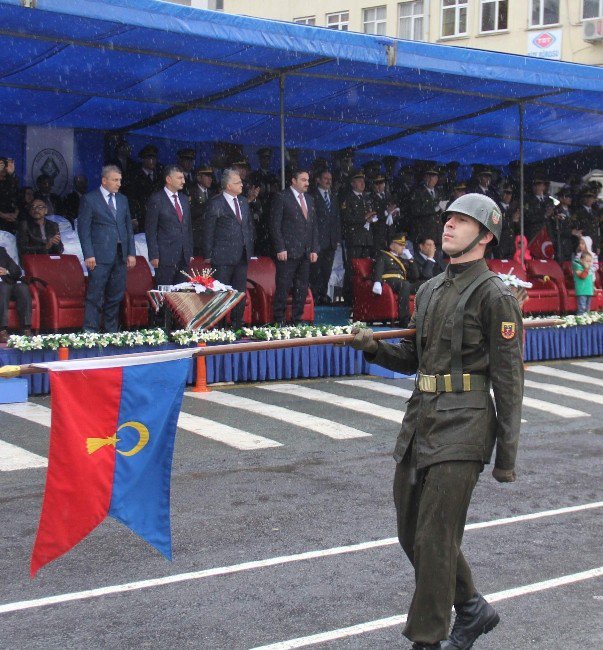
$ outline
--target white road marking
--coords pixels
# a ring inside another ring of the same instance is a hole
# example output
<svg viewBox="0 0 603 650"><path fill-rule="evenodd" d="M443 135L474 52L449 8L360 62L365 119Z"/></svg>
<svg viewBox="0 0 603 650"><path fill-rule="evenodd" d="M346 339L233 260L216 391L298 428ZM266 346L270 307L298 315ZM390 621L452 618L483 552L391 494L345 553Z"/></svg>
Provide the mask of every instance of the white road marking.
<svg viewBox="0 0 603 650"><path fill-rule="evenodd" d="M229 393L214 391L207 393L200 393L186 392L185 396L206 401L276 419L282 422L284 426L292 425L319 433L333 439L348 439L364 437L371 437L372 434L323 418L279 406L268 404Z"/></svg>
<svg viewBox="0 0 603 650"><path fill-rule="evenodd" d="M375 381L363 379L350 379L348 380L336 380L336 383L344 385L349 385L393 396L404 398L411 398L413 391L388 384L386 384Z"/></svg>
<svg viewBox="0 0 603 650"><path fill-rule="evenodd" d="M603 387L601 379L592 377L578 373L571 372L552 367L542 366L529 366L525 369L530 372L550 377L554 377L570 381L574 381L594 385L600 388Z"/></svg>
<svg viewBox="0 0 603 650"><path fill-rule="evenodd" d="M43 457L28 451L12 444L0 440L0 471L13 471L25 469L47 467L47 459Z"/></svg>
<svg viewBox="0 0 603 650"><path fill-rule="evenodd" d="M357 399L340 396L335 394L294 384L267 384L257 386L261 389L293 396L309 400L316 401L373 416L373 417L395 422L399 424L404 416L404 411L378 406L370 402Z"/></svg>
<svg viewBox="0 0 603 650"><path fill-rule="evenodd" d="M279 442L260 436L205 418L182 412L181 411L178 421L178 427L196 435L222 443L239 450L252 450L279 447L283 445Z"/></svg>
<svg viewBox="0 0 603 650"><path fill-rule="evenodd" d="M6 404L0 405L0 411L47 427L51 427L51 410L47 407L31 402L26 402L24 403Z"/></svg>
<svg viewBox="0 0 603 650"><path fill-rule="evenodd" d="M598 395L569 387L553 384L548 384L525 379L524 383L526 387L533 388L553 393L557 395L562 395L566 397L570 397L598 404L603 406L603 395Z"/></svg>
<svg viewBox="0 0 603 650"><path fill-rule="evenodd" d="M599 362L585 361L577 361L570 364L573 365L578 366L593 370L600 372L603 372L603 363Z"/></svg>
<svg viewBox="0 0 603 650"><path fill-rule="evenodd" d="M180 428L196 435L220 442L240 450L251 450L269 448L282 446L281 443L197 416L181 412L177 423ZM0 411L49 427L51 423L51 410L38 404L29 402L30 403L0 405Z"/></svg>
<svg viewBox="0 0 603 650"><path fill-rule="evenodd" d="M262 646L255 647L251 650L288 650L305 647L338 639L347 638L361 634L399 625L406 622L407 616L401 615L376 620L348 627ZM551 579L485 595L486 600L492 603L563 586L603 576L603 566L588 570Z"/></svg>
<svg viewBox="0 0 603 650"><path fill-rule="evenodd" d="M0 614L41 607L68 602L77 601L171 584L196 580L307 560L352 553L398 544L397 537L383 539L346 546L306 552L287 556L282 556L239 564L174 575L76 592L44 597L36 599L7 603L0 606ZM465 530L482 529L584 511L603 507L603 501L550 510L466 525Z"/></svg>
<svg viewBox="0 0 603 650"><path fill-rule="evenodd" d="M524 406L538 410L564 418L590 417L590 414L579 410L567 407L550 402L524 396L523 401Z"/></svg>

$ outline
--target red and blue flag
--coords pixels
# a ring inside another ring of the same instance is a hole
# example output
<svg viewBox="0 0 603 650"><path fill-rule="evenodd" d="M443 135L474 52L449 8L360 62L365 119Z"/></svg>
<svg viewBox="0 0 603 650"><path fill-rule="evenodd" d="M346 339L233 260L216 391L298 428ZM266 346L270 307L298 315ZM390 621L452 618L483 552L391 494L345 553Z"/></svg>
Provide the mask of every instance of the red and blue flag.
<svg viewBox="0 0 603 650"><path fill-rule="evenodd" d="M109 515L126 525L170 560L172 556L170 521L170 479L176 428L190 362L190 352L165 354L167 360L157 361L158 356L148 355L118 358L107 368L108 358L96 360L92 359L64 363L64 369L50 371L52 408L49 462L41 516L31 561L31 576L43 566L67 552L85 537Z"/></svg>

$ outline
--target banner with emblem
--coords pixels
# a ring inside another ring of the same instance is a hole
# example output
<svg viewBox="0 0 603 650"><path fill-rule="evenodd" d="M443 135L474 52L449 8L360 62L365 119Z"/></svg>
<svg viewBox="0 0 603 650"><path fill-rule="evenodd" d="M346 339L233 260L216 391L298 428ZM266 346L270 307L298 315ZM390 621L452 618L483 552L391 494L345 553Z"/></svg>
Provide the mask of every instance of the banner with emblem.
<svg viewBox="0 0 603 650"><path fill-rule="evenodd" d="M43 174L50 176L53 182L52 192L60 196L64 194L69 189L72 176L74 159L74 130L69 128L52 128L33 126L28 126L26 136L26 175L27 183L34 187L37 177Z"/></svg>
<svg viewBox="0 0 603 650"><path fill-rule="evenodd" d="M52 403L49 462L40 522L33 550L30 569L32 577L43 566L67 552L82 540L109 515L126 525L170 560L172 556L170 522L170 481L173 450L178 418L190 362L191 350L155 355L128 355L122 358L75 360L49 366Z"/></svg>

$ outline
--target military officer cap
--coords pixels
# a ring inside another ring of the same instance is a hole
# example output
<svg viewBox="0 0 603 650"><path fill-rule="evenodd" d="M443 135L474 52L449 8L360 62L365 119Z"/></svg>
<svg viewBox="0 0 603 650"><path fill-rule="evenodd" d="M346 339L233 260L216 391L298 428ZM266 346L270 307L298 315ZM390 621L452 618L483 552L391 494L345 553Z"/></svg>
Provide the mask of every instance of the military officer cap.
<svg viewBox="0 0 603 650"><path fill-rule="evenodd" d="M467 186L465 182L461 182L456 184L455 184L453 189L456 190L463 190L463 191L467 189Z"/></svg>
<svg viewBox="0 0 603 650"><path fill-rule="evenodd" d="M591 197L593 198L597 198L597 194L595 190L592 188L587 186L581 191L580 196L583 198Z"/></svg>
<svg viewBox="0 0 603 650"><path fill-rule="evenodd" d="M499 206L489 197L482 194L474 193L470 193L464 195L453 201L443 215L444 221L452 213L460 213L471 217L477 221L486 229L494 235L494 245L498 244L502 229L502 215ZM457 257L467 252L472 249L483 235L481 232L474 242L466 249L460 253L450 257Z"/></svg>
<svg viewBox="0 0 603 650"><path fill-rule="evenodd" d="M246 158L239 158L231 163L230 167L249 167L249 164Z"/></svg>
<svg viewBox="0 0 603 650"><path fill-rule="evenodd" d="M381 174L380 174L373 178L372 177L372 182L373 184L384 183L386 182L386 177Z"/></svg>
<svg viewBox="0 0 603 650"><path fill-rule="evenodd" d="M344 159L348 158L352 159L354 156L355 150L352 148L346 148L336 153L336 157L340 159Z"/></svg>
<svg viewBox="0 0 603 650"><path fill-rule="evenodd" d="M390 245L392 243L398 244L402 246L406 245L407 238L405 233L400 233L393 235L390 241Z"/></svg>
<svg viewBox="0 0 603 650"><path fill-rule="evenodd" d="M477 172L477 176L485 175L488 176L492 176L493 174L492 170L487 167L481 167Z"/></svg>
<svg viewBox="0 0 603 650"><path fill-rule="evenodd" d="M556 194L557 198L571 197L572 195L572 191L570 187L566 186L560 188Z"/></svg>
<svg viewBox="0 0 603 650"><path fill-rule="evenodd" d="M423 171L423 175L434 175L438 176L440 175L440 171L434 166L429 166Z"/></svg>
<svg viewBox="0 0 603 650"><path fill-rule="evenodd" d="M539 184L545 184L548 182L544 177L544 175L540 174L539 174L534 177L532 181L532 185Z"/></svg>
<svg viewBox="0 0 603 650"><path fill-rule="evenodd" d="M365 173L361 170L354 170L350 176L350 180L359 179L365 179Z"/></svg>
<svg viewBox="0 0 603 650"><path fill-rule="evenodd" d="M267 157L272 155L272 149L268 147L264 147L257 150L256 153L259 157Z"/></svg>
<svg viewBox="0 0 603 650"><path fill-rule="evenodd" d="M157 157L158 153L158 150L156 146L149 144L142 148L139 152L138 156L142 159L152 157Z"/></svg>
<svg viewBox="0 0 603 650"><path fill-rule="evenodd" d="M193 159L193 161L196 157L195 149L191 148L184 148L177 151L177 157L181 159Z"/></svg>
<svg viewBox="0 0 603 650"><path fill-rule="evenodd" d="M203 174L212 176L213 174L213 168L209 165L202 165L195 170L195 175Z"/></svg>

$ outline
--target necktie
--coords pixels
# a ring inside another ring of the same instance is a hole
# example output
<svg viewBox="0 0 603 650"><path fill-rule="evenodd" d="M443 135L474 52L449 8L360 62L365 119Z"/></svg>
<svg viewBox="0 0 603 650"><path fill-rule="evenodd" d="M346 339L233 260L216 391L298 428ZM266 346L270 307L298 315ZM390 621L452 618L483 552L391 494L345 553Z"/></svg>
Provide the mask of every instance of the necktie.
<svg viewBox="0 0 603 650"><path fill-rule="evenodd" d="M234 198L235 212L236 216L240 224L241 223L242 225L242 219L238 200L236 197Z"/></svg>
<svg viewBox="0 0 603 650"><path fill-rule="evenodd" d="M299 199L302 212L305 219L307 220L308 216L307 206L305 200L303 193L299 193Z"/></svg>
<svg viewBox="0 0 603 650"><path fill-rule="evenodd" d="M174 206L179 220L182 224L183 219L183 215L181 207L178 200L178 196L177 194L173 194Z"/></svg>
<svg viewBox="0 0 603 650"><path fill-rule="evenodd" d="M326 205L327 209L330 210L331 204L331 202L329 194L326 190L324 193L324 198Z"/></svg>
<svg viewBox="0 0 603 650"><path fill-rule="evenodd" d="M114 195L115 194L111 193L109 194L108 203L109 207L114 217L115 219L117 215L117 213L116 207L114 199Z"/></svg>

